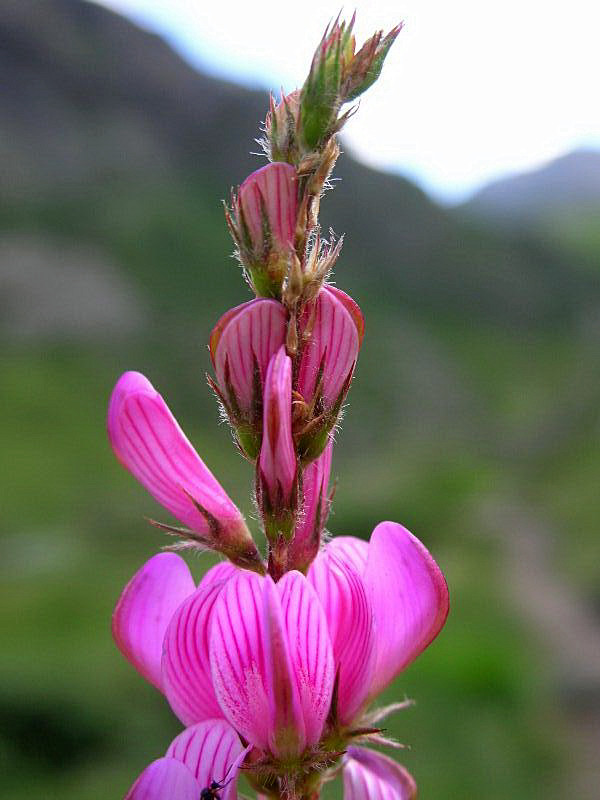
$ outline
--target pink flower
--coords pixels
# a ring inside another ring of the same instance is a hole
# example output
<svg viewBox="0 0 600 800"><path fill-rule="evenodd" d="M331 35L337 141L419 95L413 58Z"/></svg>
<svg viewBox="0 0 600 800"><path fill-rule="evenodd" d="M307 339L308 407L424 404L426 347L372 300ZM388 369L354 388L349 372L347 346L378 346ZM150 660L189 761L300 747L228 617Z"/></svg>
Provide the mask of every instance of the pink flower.
<svg viewBox="0 0 600 800"><path fill-rule="evenodd" d="M282 345L269 363L266 376L263 403L263 432L259 460L259 487L258 498L267 530L267 536L281 532L285 534L291 533L289 526L293 521L293 514L288 521L285 512L293 511L295 504L296 475L297 471L295 446L292 434L292 406L291 402L292 362Z"/></svg>
<svg viewBox="0 0 600 800"><path fill-rule="evenodd" d="M374 529L369 543L354 537L335 537L311 565L308 578L313 584L331 582L332 576L343 571L352 578L341 582L343 596L353 609L350 614L341 614L334 592L318 590L330 626L336 659L349 670L347 680L341 674L339 716L342 721L354 716L353 707L359 708L378 694L414 660L436 637L445 623L449 609L448 589L443 574L423 544L400 524L392 522L382 522ZM359 616L364 596L371 613L372 627L355 625L346 637L340 634L348 616ZM374 653L370 670L360 664L359 652L365 653L367 647ZM338 569L334 570L322 565L329 560L335 561ZM353 676L356 669L366 671L359 681ZM340 647L336 649L335 643L339 637ZM350 655L344 655L343 647Z"/></svg>
<svg viewBox="0 0 600 800"><path fill-rule="evenodd" d="M144 376L136 372L126 372L118 381L111 396L108 413L108 433L114 452L119 460L145 487L153 497L189 528L190 537L202 545L217 550L238 563L260 569L261 562L258 552L241 514L193 448L169 410L163 399Z"/></svg>
<svg viewBox="0 0 600 800"><path fill-rule="evenodd" d="M246 740L261 750L277 757L295 757L319 742L330 705L334 679L333 654L323 609L310 583L299 572L289 571L276 585L269 576L262 578L248 572L240 572L228 582L215 604L209 648L214 689L226 718Z"/></svg>
<svg viewBox="0 0 600 800"><path fill-rule="evenodd" d="M238 770L250 748L244 749L237 734L224 720L215 719L206 721L185 730L174 739L165 756L151 763L141 774L129 791L125 800L201 800L203 790L213 788L222 800L237 800L236 786Z"/></svg>
<svg viewBox="0 0 600 800"><path fill-rule="evenodd" d="M116 607L113 626L117 643L128 659L166 695L174 711L185 725L223 718L251 745L275 758L292 758L317 748L328 725L343 735L360 726L367 704L430 644L444 624L448 610L448 593L443 575L423 545L399 524L384 521L375 528L369 544L353 537L334 538L312 563L306 578L296 571L287 572L278 583L224 562L208 572L195 590L184 561L176 554L160 554L149 561L133 578ZM363 757L355 756L364 769L376 770ZM336 676L335 708L331 707Z"/></svg>
<svg viewBox="0 0 600 800"><path fill-rule="evenodd" d="M350 385L364 333L364 320L358 305L345 293L331 286L325 286L314 301L307 306L299 322L302 343L297 389L312 412L305 435L300 438L299 448L308 462L322 452L327 442L329 434L336 422Z"/></svg>
<svg viewBox="0 0 600 800"><path fill-rule="evenodd" d="M271 163L253 172L240 186L237 199L237 209L242 216L256 250L262 252L269 243L264 237L270 237L272 245L285 251L293 247L298 204L296 170L292 165L285 163Z"/></svg>
<svg viewBox="0 0 600 800"><path fill-rule="evenodd" d="M233 238L237 246L240 259L247 270L255 292L263 297L280 297L283 281L286 276L290 257L294 252L294 242L298 210L298 192L296 170L290 163L270 163L252 173L241 185L230 210L226 210L226 219Z"/></svg>
<svg viewBox="0 0 600 800"><path fill-rule="evenodd" d="M252 460L256 458L260 448L262 421L263 392L268 364L285 340L287 320L286 310L281 303L270 299L256 299L232 309L222 316L213 330L210 339L210 353L217 380L216 390L235 430L241 447Z"/></svg>

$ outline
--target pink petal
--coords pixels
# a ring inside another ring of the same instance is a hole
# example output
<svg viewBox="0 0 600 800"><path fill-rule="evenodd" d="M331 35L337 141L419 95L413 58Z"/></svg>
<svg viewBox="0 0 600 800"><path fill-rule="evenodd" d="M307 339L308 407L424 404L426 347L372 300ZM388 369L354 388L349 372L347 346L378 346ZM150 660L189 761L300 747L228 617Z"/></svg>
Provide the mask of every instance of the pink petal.
<svg viewBox="0 0 600 800"><path fill-rule="evenodd" d="M160 758L148 765L138 778L127 794L125 800L199 800L201 787L188 768L179 761L172 758Z"/></svg>
<svg viewBox="0 0 600 800"><path fill-rule="evenodd" d="M281 505L285 506L289 505L296 476L296 456L294 442L292 436L291 399L292 363L283 345L269 363L266 377L264 399L263 436L259 460L261 477L268 492L271 508L278 509Z"/></svg>
<svg viewBox="0 0 600 800"><path fill-rule="evenodd" d="M255 299L229 311L219 320L212 333L210 341L210 351L219 387L225 398L228 399L228 380L236 396L237 403L247 420L252 422L256 409L253 408L254 396L255 367L257 367L263 387L269 361L285 341L287 316L284 306L275 300L267 299Z"/></svg>
<svg viewBox="0 0 600 800"><path fill-rule="evenodd" d="M328 517L329 507L328 489L330 477L333 446L333 440L330 439L323 453L306 467L302 474L302 504L300 518L296 526L293 539L291 543L288 556L290 564L295 568L303 571L307 568L318 552L323 531Z"/></svg>
<svg viewBox="0 0 600 800"><path fill-rule="evenodd" d="M293 757L303 752L307 743L304 709L301 705L299 680L300 676L295 670L299 665L292 662L283 618L279 592L271 578L267 577L264 582L263 595L264 626L263 631L263 639L266 656L266 672L271 718L270 752L281 757Z"/></svg>
<svg viewBox="0 0 600 800"><path fill-rule="evenodd" d="M168 624L179 605L194 592L195 584L185 561L175 553L160 553L149 560L132 578L121 595L113 614L112 631L117 645L126 658L137 668L139 672L157 688L162 689L161 662L163 640Z"/></svg>
<svg viewBox="0 0 600 800"><path fill-rule="evenodd" d="M239 766L239 758L245 751L235 730L222 719L209 719L188 728L176 737L165 754L183 763L195 777L201 788L209 788L213 781L225 786L218 795L223 800L234 800L237 796L236 788L237 776L230 774L232 767ZM198 793L196 800L201 800Z"/></svg>
<svg viewBox="0 0 600 800"><path fill-rule="evenodd" d="M376 644L372 610L363 581L354 567L344 562L329 547L320 553L310 567L308 577L324 609L332 642L336 669L339 673L338 698L338 717L343 725L351 724L366 701L375 664Z"/></svg>
<svg viewBox="0 0 600 800"><path fill-rule="evenodd" d="M210 580L201 582L198 589L182 604L174 615L166 631L162 666L164 691L174 712L186 726L210 718L222 717L222 712L214 692L210 670L209 649L210 629L214 605L226 581Z"/></svg>
<svg viewBox="0 0 600 800"><path fill-rule="evenodd" d="M382 522L374 530L369 544L367 564L364 578L373 609L378 643L376 668L371 689L372 694L378 693L430 644L444 625L449 610L448 591L444 577L432 557L421 542L402 526L392 522Z"/></svg>
<svg viewBox="0 0 600 800"><path fill-rule="evenodd" d="M307 745L311 746L319 741L330 706L335 675L333 651L326 618L316 593L305 577L295 570L285 574L276 586L281 598L281 606L289 647L291 662L298 688L303 713Z"/></svg>
<svg viewBox="0 0 600 800"><path fill-rule="evenodd" d="M249 742L264 750L268 750L272 728L264 637L263 578L246 571L241 571L226 584L214 607L209 647L211 671L214 689L223 713L236 730Z"/></svg>
<svg viewBox="0 0 600 800"><path fill-rule="evenodd" d="M205 534L211 531L207 519L195 508L192 497L223 525L225 537L228 530L239 532L244 523L240 513L190 444L162 398L144 376L136 372L127 372L118 381L111 397L108 415L108 432L113 449L121 462L163 506L192 530Z"/></svg>
<svg viewBox="0 0 600 800"><path fill-rule="evenodd" d="M348 295L338 288L332 285L326 285L323 290L328 292L341 302L352 317L356 326L359 339L359 347L361 347L364 338L365 326L365 321L361 310L357 303Z"/></svg>
<svg viewBox="0 0 600 800"><path fill-rule="evenodd" d="M297 200L297 181L295 168L290 164L278 162L269 164L253 172L240 186L238 194L238 202L241 207L251 238L255 244L254 251L261 252L263 243L263 213L266 213L272 237L280 249L293 248L298 205Z"/></svg>
<svg viewBox="0 0 600 800"><path fill-rule="evenodd" d="M387 756L363 748L349 747L345 756L343 766L344 800L412 800L416 799L417 787L411 775L400 765Z"/></svg>
<svg viewBox="0 0 600 800"><path fill-rule="evenodd" d="M314 304L307 307L299 322L301 330L307 328L313 319L312 335L302 354L298 377L298 390L307 401L311 401L316 389L316 383L320 368L323 361L323 395L326 408L330 408L336 404L353 371L359 351L359 332L353 317L337 296L326 287L319 294Z"/></svg>
<svg viewBox="0 0 600 800"><path fill-rule="evenodd" d="M359 575L364 576L366 568L369 546L367 542L356 537L348 536L339 536L333 538L327 545L328 551L333 552L345 563L352 565Z"/></svg>

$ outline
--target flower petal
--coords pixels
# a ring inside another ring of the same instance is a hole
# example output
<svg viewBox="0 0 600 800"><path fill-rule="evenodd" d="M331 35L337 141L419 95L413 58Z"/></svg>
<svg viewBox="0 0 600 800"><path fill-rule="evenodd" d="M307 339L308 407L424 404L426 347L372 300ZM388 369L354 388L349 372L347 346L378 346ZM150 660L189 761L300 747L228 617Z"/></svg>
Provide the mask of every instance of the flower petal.
<svg viewBox="0 0 600 800"><path fill-rule="evenodd" d="M226 529L236 529L244 525L240 513L191 445L160 395L142 374L128 371L118 381L111 397L108 416L108 430L111 443L119 460L146 488L154 498L191 529L200 533L207 533L211 530L208 520L197 508L190 498L196 501Z"/></svg>
<svg viewBox="0 0 600 800"><path fill-rule="evenodd" d="M248 176L239 188L238 199L250 235L255 245L255 251L260 252L263 248L263 234L265 223L265 215L268 223L271 238L275 244L284 249L293 247L297 213L297 182L296 169L290 164L277 162L265 165Z"/></svg>
<svg viewBox="0 0 600 800"><path fill-rule="evenodd" d="M261 478L269 496L269 507L275 511L279 511L281 507L289 506L296 477L296 455L292 432L292 412L291 397L292 363L283 345L269 363L265 382L263 435L259 461Z"/></svg>
<svg viewBox="0 0 600 800"><path fill-rule="evenodd" d="M225 399L229 399L228 385L230 385L239 408L248 421L253 421L256 411L260 412L260 408L254 410L255 394L255 367L258 371L262 387L264 387L266 372L270 360L285 341L287 318L284 306L275 300L267 299L255 299L230 310L219 320L212 333L210 341L210 351L219 387Z"/></svg>
<svg viewBox="0 0 600 800"><path fill-rule="evenodd" d="M265 662L271 717L270 749L272 753L281 757L298 755L304 751L306 744L306 731L304 713L300 698L300 677L296 669L299 665L292 662L278 589L271 578L267 576L263 585L264 620L263 637L266 658Z"/></svg>
<svg viewBox="0 0 600 800"><path fill-rule="evenodd" d="M317 556L310 568L308 577L324 609L333 646L336 672L339 671L337 706L338 718L344 726L351 723L367 699L376 655L376 644L372 610L363 581L354 567L342 561L329 547Z"/></svg>
<svg viewBox="0 0 600 800"><path fill-rule="evenodd" d="M188 728L175 738L165 754L183 763L195 777L202 790L209 787L213 781L222 785L229 781L219 793L221 800L235 800L237 795L236 790L237 776L229 776L231 768L235 766L238 759L245 751L235 730L222 719L209 719ZM195 800L200 800L198 794ZM233 778L230 782L229 777Z"/></svg>
<svg viewBox="0 0 600 800"><path fill-rule="evenodd" d="M364 576L366 568L369 546L367 542L356 537L350 536L336 536L327 545L328 550L335 553L343 562L352 565L361 576Z"/></svg>
<svg viewBox="0 0 600 800"><path fill-rule="evenodd" d="M307 741L308 746L316 744L320 738L330 706L335 674L333 652L325 615L314 589L303 575L294 570L286 573L278 583L277 588L281 598L281 608L289 646L289 652L302 707Z"/></svg>
<svg viewBox="0 0 600 800"><path fill-rule="evenodd" d="M444 577L434 560L422 543L401 525L393 522L382 522L374 530L369 543L367 564L364 579L373 608L377 638L377 659L371 693L378 693L430 644L444 625L449 610L448 591Z"/></svg>
<svg viewBox="0 0 600 800"><path fill-rule="evenodd" d="M125 800L199 800L201 788L198 782L188 768L181 762L173 758L159 758L146 767L127 794Z"/></svg>
<svg viewBox="0 0 600 800"><path fill-rule="evenodd" d="M214 689L223 713L236 730L249 742L264 750L268 750L272 728L264 645L263 579L253 573L241 571L226 584L214 606L209 646L211 671Z"/></svg>
<svg viewBox="0 0 600 800"><path fill-rule="evenodd" d="M162 691L161 660L164 635L170 620L181 603L194 592L195 585L188 566L182 558L174 553L160 553L151 558L131 579L121 595L113 614L112 627L113 636L120 650L145 678Z"/></svg>
<svg viewBox="0 0 600 800"><path fill-rule="evenodd" d="M331 408L337 403L353 371L359 351L359 332L352 315L335 294L326 287L318 294L315 304L307 307L300 320L300 327L302 331L312 324L312 335L301 356L298 378L298 390L307 402L313 398L320 369L323 362L323 396L326 408Z"/></svg>
<svg viewBox="0 0 600 800"><path fill-rule="evenodd" d="M211 675L209 653L210 627L214 605L225 584L223 580L214 580L207 574L208 580L203 580L198 588L179 608L173 616L165 634L162 666L163 682L165 693L174 712L186 726L206 719L222 717L222 712L214 692Z"/></svg>
<svg viewBox="0 0 600 800"><path fill-rule="evenodd" d="M362 748L354 747L349 747L345 756L343 766L344 800L415 800L417 788L413 778L405 769L390 758L379 753Z"/></svg>
<svg viewBox="0 0 600 800"><path fill-rule="evenodd" d="M331 285L328 285L323 288L341 302L352 317L356 326L359 339L359 347L361 347L364 338L365 328L365 321L361 310L357 303L347 294L335 286Z"/></svg>

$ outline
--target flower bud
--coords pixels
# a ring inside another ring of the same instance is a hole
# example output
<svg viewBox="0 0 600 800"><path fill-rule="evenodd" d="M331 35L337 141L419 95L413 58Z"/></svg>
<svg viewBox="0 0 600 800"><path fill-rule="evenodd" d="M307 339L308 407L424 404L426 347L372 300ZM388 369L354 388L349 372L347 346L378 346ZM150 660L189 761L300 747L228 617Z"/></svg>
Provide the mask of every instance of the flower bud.
<svg viewBox="0 0 600 800"><path fill-rule="evenodd" d="M238 248L239 257L247 272L254 291L258 296L280 298L283 284L288 268L289 259L294 250L294 241L298 208L296 171L291 164L271 163L255 171L243 182L234 198L231 209L226 209L226 219L233 238Z"/></svg>
<svg viewBox="0 0 600 800"><path fill-rule="evenodd" d="M329 439L330 432L336 423L351 382L356 362L364 333L364 321L359 307L350 297L340 290L326 285L313 301L307 304L299 321L301 336L297 389L308 411L303 427L297 430L299 452L304 463L308 463L321 454Z"/></svg>
<svg viewBox="0 0 600 800"><path fill-rule="evenodd" d="M270 101L270 109L266 117L264 125L269 156L273 162L287 162L291 164L298 163L300 156L297 138L297 131L300 107L300 92L296 90L287 95L282 94L280 102L276 104L272 94Z"/></svg>
<svg viewBox="0 0 600 800"><path fill-rule="evenodd" d="M266 377L263 404L263 432L258 471L258 499L265 525L265 532L270 540L277 539L280 534L287 538L291 536L294 520L296 503L297 481L296 455L292 432L292 416L291 397L292 363L283 345L269 363Z"/></svg>
<svg viewBox="0 0 600 800"><path fill-rule="evenodd" d="M286 333L287 314L283 305L271 299L258 298L232 309L221 317L211 334L209 348L217 379L216 383L209 381L219 398L234 430L241 450L250 460L255 460L259 454L262 431L263 401L263 389L269 362L284 342Z"/></svg>
<svg viewBox="0 0 600 800"><path fill-rule="evenodd" d="M372 85L380 75L385 58L403 25L396 26L385 37L381 30L375 34L356 52L353 31L355 19L354 14L349 23L337 20L326 31L314 55L309 74L302 88L300 106L300 122L302 143L309 150L316 149L328 138L342 128L351 112L344 114L338 120L338 114L342 105L355 99Z"/></svg>
<svg viewBox="0 0 600 800"><path fill-rule="evenodd" d="M302 88L300 109L302 140L307 150L315 150L323 140L333 133L342 99L340 93L343 75L343 65L352 37L353 18L348 26L344 20L340 24L339 19L332 25L331 30L327 29L313 57L309 74Z"/></svg>

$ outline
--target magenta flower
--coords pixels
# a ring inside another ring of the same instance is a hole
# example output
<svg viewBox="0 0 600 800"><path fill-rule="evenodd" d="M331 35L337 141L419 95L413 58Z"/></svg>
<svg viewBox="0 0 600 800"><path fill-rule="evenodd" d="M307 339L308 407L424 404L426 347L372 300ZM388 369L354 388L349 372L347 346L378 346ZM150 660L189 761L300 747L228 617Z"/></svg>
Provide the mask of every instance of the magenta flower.
<svg viewBox="0 0 600 800"><path fill-rule="evenodd" d="M190 530L178 532L188 535L198 543L222 553L236 562L261 570L261 560L253 540L241 514L193 448L174 418L161 396L144 376L136 372L126 372L118 381L111 396L108 414L108 433L113 449L119 460L145 487L153 497L183 523Z"/></svg>
<svg viewBox="0 0 600 800"><path fill-rule="evenodd" d="M225 211L230 231L238 248L239 259L247 270L253 287L257 295L268 297L280 297L282 285L287 273L290 258L293 253L298 211L298 183L295 167L286 163L271 163L253 172L242 184L233 200L232 208Z"/></svg>
<svg viewBox="0 0 600 800"><path fill-rule="evenodd" d="M358 306L345 292L326 285L319 293L315 301L307 306L300 320L301 342L301 356L298 373L298 390L310 411L310 419L300 440L299 449L309 461L321 453L326 444L329 434L336 422L342 405L349 388L364 333L364 319Z"/></svg>
<svg viewBox="0 0 600 800"><path fill-rule="evenodd" d="M222 719L206 721L185 730L173 740L165 756L151 763L141 774L129 791L125 800L204 800L202 792L211 789L219 794L208 795L223 800L237 800L236 784L239 767L250 748L243 747L235 731Z"/></svg>
<svg viewBox="0 0 600 800"><path fill-rule="evenodd" d="M263 433L259 459L259 502L267 530L266 535L291 532L288 527L293 523L293 511L295 504L296 475L297 471L295 446L292 435L292 411L291 398L292 362L282 345L269 364L265 381L263 405Z"/></svg>
<svg viewBox="0 0 600 800"><path fill-rule="evenodd" d="M128 584L115 610L113 626L117 643L130 662L165 694L177 716L188 726L223 719L255 749L259 759L324 759L323 742L329 735L352 737L354 731L369 730L377 716L367 712L367 705L439 634L448 613L448 595L443 575L424 546L401 525L386 521L375 528L370 543L351 537L334 538L312 563L306 578L296 571L286 572L279 582L224 563L210 569L196 590L183 560L175 554L159 554L149 561ZM354 798L361 780L373 785L385 779L385 759L358 748L347 757L346 796ZM384 798L404 798L391 777ZM168 772L182 772L171 765Z"/></svg>
<svg viewBox="0 0 600 800"><path fill-rule="evenodd" d="M287 314L282 304L270 299L256 299L230 310L219 320L210 337L210 352L217 379L216 391L236 432L241 448L252 459L256 458L260 449L262 422L263 389L268 364L285 340L287 320Z"/></svg>

